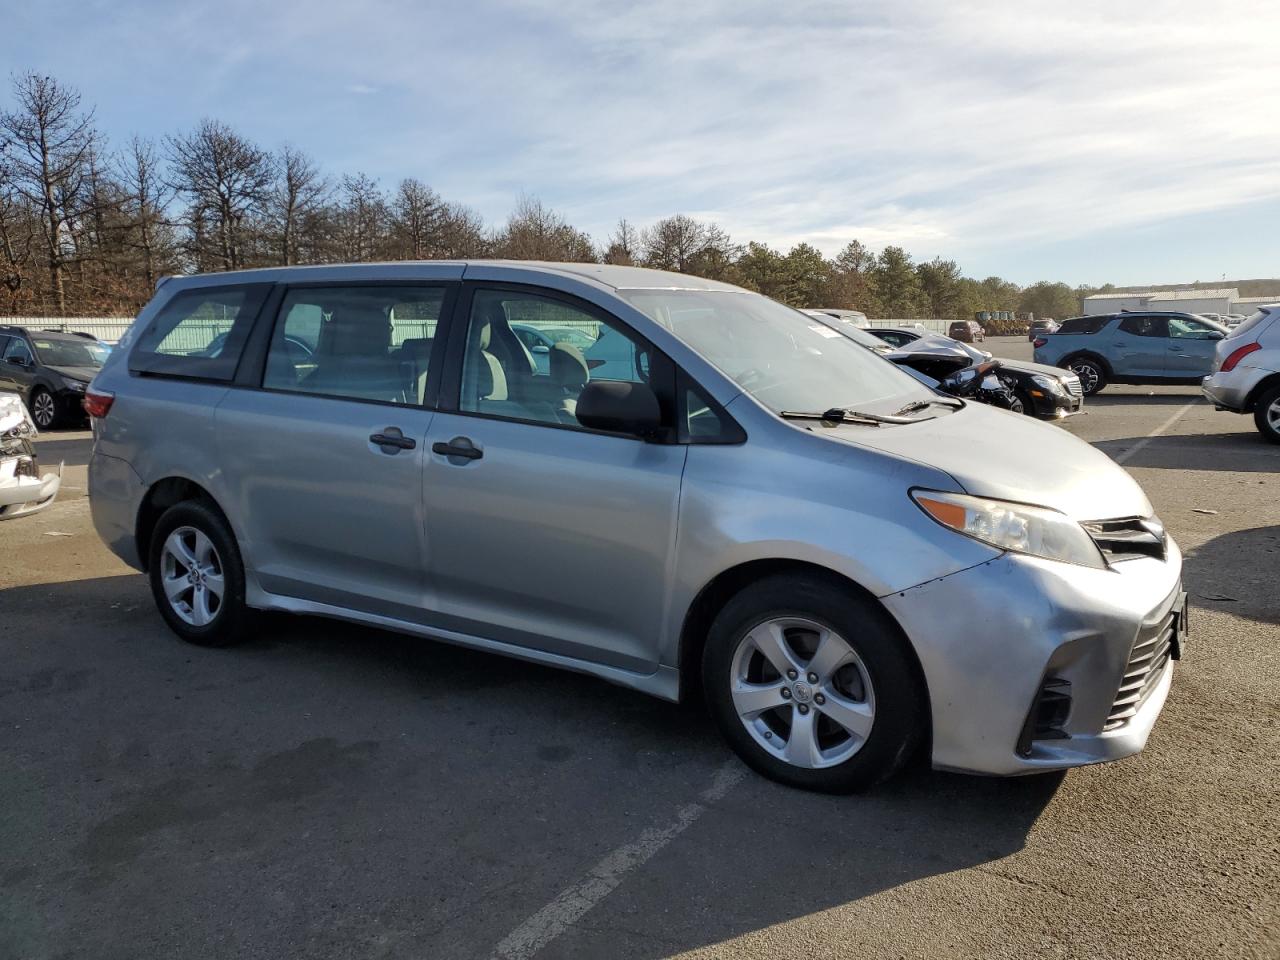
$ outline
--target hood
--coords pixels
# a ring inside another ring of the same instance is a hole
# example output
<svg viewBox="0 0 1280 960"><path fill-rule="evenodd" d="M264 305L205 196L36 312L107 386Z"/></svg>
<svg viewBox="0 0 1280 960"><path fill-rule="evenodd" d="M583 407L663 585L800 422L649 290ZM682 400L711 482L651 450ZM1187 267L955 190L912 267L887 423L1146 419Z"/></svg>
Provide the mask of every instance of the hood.
<svg viewBox="0 0 1280 960"><path fill-rule="evenodd" d="M69 378L83 381L87 383L93 379L97 374L100 368L89 366L48 366L45 368Z"/></svg>
<svg viewBox="0 0 1280 960"><path fill-rule="evenodd" d="M1060 367L1028 361L999 359L1001 368L1011 370L1043 375L1056 378L1075 376L1071 371Z"/></svg>
<svg viewBox="0 0 1280 960"><path fill-rule="evenodd" d="M877 427L842 425L825 432L826 436L911 459L946 472L969 494L1050 507L1081 521L1152 515L1152 508L1145 494L1127 472L1106 455L1057 426L982 404L967 403L965 409L910 425Z"/></svg>
<svg viewBox="0 0 1280 960"><path fill-rule="evenodd" d="M926 354L933 356L960 357L965 358L972 362L980 362L990 358L990 354L948 337L931 334L920 338L893 351L889 357Z"/></svg>

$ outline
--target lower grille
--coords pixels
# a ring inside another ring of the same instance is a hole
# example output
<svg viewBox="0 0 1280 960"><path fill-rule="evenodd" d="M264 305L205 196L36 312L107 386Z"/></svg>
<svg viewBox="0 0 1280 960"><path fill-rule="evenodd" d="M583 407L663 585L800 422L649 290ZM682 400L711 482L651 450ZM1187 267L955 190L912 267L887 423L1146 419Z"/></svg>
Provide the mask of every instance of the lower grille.
<svg viewBox="0 0 1280 960"><path fill-rule="evenodd" d="M1068 391L1073 397L1080 398L1083 396L1083 391L1079 376L1062 377Z"/></svg>
<svg viewBox="0 0 1280 960"><path fill-rule="evenodd" d="M1103 728L1105 732L1125 726L1139 711L1158 683L1170 659L1175 628L1175 613L1171 611L1156 627L1144 632L1135 643L1115 700Z"/></svg>

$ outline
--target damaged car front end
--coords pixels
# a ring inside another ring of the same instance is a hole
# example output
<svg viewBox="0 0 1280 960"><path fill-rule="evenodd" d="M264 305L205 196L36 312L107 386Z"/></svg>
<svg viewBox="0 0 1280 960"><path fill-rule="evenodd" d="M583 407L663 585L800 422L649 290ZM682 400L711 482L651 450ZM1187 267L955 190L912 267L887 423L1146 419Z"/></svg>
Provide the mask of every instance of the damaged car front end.
<svg viewBox="0 0 1280 960"><path fill-rule="evenodd" d="M61 484L62 463L55 470L41 475L34 446L37 429L25 406L17 394L0 394L0 521L36 513L53 502Z"/></svg>

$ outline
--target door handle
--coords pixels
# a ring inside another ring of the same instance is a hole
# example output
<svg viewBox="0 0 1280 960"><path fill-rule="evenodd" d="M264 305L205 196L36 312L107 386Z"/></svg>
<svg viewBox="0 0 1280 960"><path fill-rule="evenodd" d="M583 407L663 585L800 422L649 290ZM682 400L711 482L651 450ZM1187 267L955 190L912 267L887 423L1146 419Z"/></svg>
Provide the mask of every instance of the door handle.
<svg viewBox="0 0 1280 960"><path fill-rule="evenodd" d="M402 449L411 450L416 447L416 441L403 435L399 428L393 427L387 427L383 432L375 433L369 437L369 441L380 448L383 453L393 455Z"/></svg>
<svg viewBox="0 0 1280 960"><path fill-rule="evenodd" d="M483 451L475 446L468 437L458 436L447 442L435 442L431 448L434 453L448 457L455 457L470 460L477 460L483 457Z"/></svg>

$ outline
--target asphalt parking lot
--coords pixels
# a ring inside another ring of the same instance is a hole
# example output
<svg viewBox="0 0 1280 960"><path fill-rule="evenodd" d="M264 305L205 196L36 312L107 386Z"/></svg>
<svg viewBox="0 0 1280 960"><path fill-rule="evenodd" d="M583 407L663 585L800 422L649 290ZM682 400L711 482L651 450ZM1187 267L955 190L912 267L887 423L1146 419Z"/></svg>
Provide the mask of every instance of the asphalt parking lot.
<svg viewBox="0 0 1280 960"><path fill-rule="evenodd" d="M48 511L0 527L0 958L567 957L1279 957L1280 946L1280 448L1263 442L1249 419L1213 411L1192 388L1110 387L1063 427L1125 463L1186 553L1193 633L1164 714L1139 758L1062 774L1000 781L914 770L869 796L805 795L743 772L702 714L581 677L435 643L314 619L271 617L259 641L227 651L181 645L156 614L144 579L111 556L94 535L84 490L89 434L53 431L39 441L44 463L66 460L63 493ZM988 343L1000 355L1030 357L1024 340Z"/></svg>

